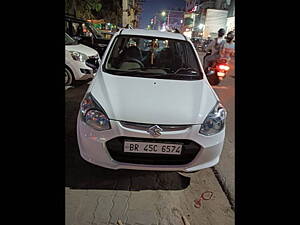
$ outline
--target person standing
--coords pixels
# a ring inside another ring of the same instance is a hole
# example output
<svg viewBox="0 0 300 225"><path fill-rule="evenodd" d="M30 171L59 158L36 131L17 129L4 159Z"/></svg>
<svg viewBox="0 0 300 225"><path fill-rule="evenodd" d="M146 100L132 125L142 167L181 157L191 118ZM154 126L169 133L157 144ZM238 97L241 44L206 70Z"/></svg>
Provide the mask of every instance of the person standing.
<svg viewBox="0 0 300 225"><path fill-rule="evenodd" d="M211 41L209 45L208 46L206 51L211 50L211 55L205 57L204 62L204 71L215 61L219 58L220 58L220 47L223 45L224 41L225 29L222 28L218 30L218 37Z"/></svg>

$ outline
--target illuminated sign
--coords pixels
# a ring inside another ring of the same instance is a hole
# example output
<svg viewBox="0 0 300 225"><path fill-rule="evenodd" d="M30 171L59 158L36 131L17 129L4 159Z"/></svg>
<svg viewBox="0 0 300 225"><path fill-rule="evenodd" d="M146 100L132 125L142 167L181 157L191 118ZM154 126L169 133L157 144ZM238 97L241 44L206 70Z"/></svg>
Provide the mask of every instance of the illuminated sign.
<svg viewBox="0 0 300 225"><path fill-rule="evenodd" d="M194 6L189 12L196 12L198 6Z"/></svg>

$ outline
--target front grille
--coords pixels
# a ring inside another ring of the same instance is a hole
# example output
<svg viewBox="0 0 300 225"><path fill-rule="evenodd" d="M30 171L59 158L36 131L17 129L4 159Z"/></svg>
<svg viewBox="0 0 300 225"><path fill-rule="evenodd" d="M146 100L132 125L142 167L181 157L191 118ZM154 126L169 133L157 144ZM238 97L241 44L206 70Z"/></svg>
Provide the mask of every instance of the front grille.
<svg viewBox="0 0 300 225"><path fill-rule="evenodd" d="M106 146L111 157L115 160L121 162L137 164L160 165L183 165L188 163L192 161L196 156L200 150L201 146L194 142L190 140L180 139L162 139L142 138L122 137L118 137L106 142ZM159 143L166 143L183 144L182 148L181 155L154 154L148 153L132 153L124 152L124 140L133 141L137 141Z"/></svg>
<svg viewBox="0 0 300 225"><path fill-rule="evenodd" d="M93 74L93 71L92 70L84 69L80 68L80 71L85 74Z"/></svg>
<svg viewBox="0 0 300 225"><path fill-rule="evenodd" d="M156 124L146 124L130 122L120 121L122 122L120 122L123 127L139 130L148 131L149 128L155 125ZM184 130L192 126L190 125L157 125L164 131L175 131Z"/></svg>
<svg viewBox="0 0 300 225"><path fill-rule="evenodd" d="M85 63L87 63L85 64L93 69L93 73L97 72L97 71L99 67L99 60L98 62L99 58L97 54L96 56L91 56L87 59Z"/></svg>

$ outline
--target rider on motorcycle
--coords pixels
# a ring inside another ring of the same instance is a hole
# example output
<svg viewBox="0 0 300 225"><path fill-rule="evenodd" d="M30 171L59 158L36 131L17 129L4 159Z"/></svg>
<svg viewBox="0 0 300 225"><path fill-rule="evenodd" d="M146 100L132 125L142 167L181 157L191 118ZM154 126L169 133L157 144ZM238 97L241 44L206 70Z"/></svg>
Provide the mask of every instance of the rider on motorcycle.
<svg viewBox="0 0 300 225"><path fill-rule="evenodd" d="M204 62L204 70L206 71L207 68L215 61L220 58L220 48L223 44L224 42L224 38L223 38L225 34L226 30L222 28L218 30L218 37L216 38L208 45L207 50L207 51L211 50L211 55L205 57Z"/></svg>
<svg viewBox="0 0 300 225"><path fill-rule="evenodd" d="M227 40L225 41L221 47L220 52L220 57L226 59L228 64L232 56L234 56L235 52L235 47L234 38L235 36L233 31L229 31L225 39Z"/></svg>

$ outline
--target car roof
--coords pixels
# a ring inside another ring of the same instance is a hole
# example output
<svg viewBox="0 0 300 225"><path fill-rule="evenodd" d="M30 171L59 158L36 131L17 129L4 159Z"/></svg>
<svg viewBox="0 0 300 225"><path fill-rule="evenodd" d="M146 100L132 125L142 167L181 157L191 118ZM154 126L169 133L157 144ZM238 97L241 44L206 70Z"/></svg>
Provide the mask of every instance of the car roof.
<svg viewBox="0 0 300 225"><path fill-rule="evenodd" d="M73 16L69 15L65 15L65 20L70 21L79 22L83 23L87 23L89 22L81 18L77 18Z"/></svg>
<svg viewBox="0 0 300 225"><path fill-rule="evenodd" d="M181 40L187 40L187 39L183 34L179 33L175 33L171 32L154 30L136 29L121 29L119 32L119 34L124 35L136 35L154 37L163 38L167 38Z"/></svg>

